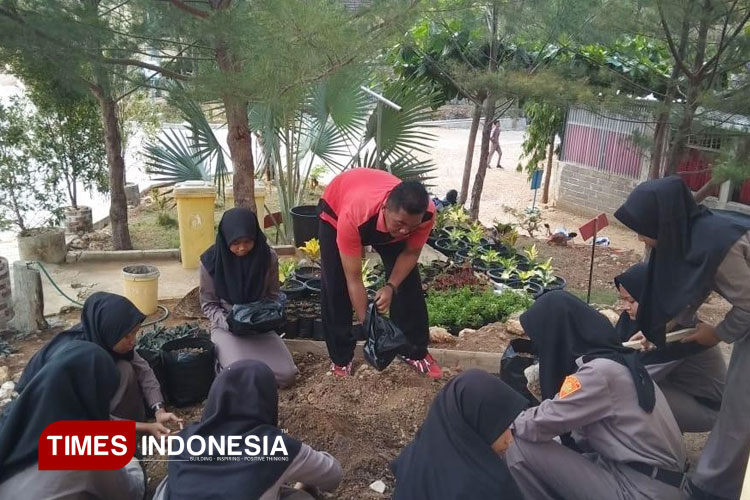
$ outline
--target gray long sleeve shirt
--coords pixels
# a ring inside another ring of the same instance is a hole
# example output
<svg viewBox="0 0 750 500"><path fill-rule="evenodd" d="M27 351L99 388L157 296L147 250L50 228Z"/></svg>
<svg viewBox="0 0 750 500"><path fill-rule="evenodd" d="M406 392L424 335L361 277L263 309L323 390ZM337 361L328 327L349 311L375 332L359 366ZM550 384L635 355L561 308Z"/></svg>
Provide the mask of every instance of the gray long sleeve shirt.
<svg viewBox="0 0 750 500"><path fill-rule="evenodd" d="M533 442L551 441L555 436L574 431L600 456L618 463L638 462L682 472L686 458L681 434L667 402L659 388L655 386L656 402L654 410L650 413L645 412L638 404L634 383L628 369L618 363L608 359L598 358L585 363L580 358L576 361L579 367L578 371L567 379L568 389L561 389L561 394L521 413L513 424L516 437Z"/></svg>

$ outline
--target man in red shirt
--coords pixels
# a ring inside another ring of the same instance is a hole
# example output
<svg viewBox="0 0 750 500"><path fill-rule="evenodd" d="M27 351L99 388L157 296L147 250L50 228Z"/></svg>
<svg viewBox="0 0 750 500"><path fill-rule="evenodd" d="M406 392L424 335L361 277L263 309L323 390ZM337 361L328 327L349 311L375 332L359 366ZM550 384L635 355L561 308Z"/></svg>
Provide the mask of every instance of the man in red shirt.
<svg viewBox="0 0 750 500"><path fill-rule="evenodd" d="M353 169L339 175L329 184L321 198L318 209L320 218L319 231L323 275L321 294L322 318L333 374L340 376L350 375L356 340L352 335L352 307L360 323L364 321L368 302L366 290L362 280L361 269L364 246L371 245L381 256L386 272L386 283L376 294L376 306L381 313L390 310L390 317L412 344L400 356L416 370L434 379L443 375L440 366L428 352L429 330L427 311L417 266L418 258L434 224L435 209L424 186L417 182L404 182L388 172L375 169Z"/></svg>

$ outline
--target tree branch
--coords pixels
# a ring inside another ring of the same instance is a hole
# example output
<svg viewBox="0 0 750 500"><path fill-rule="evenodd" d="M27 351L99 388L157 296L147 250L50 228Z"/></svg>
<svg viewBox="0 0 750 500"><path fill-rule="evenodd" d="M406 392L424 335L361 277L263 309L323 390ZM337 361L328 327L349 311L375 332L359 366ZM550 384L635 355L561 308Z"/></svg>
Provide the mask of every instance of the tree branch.
<svg viewBox="0 0 750 500"><path fill-rule="evenodd" d="M96 59L102 63L107 64L138 67L154 71L173 79L183 81L188 81L191 79L186 76L164 68L141 61L135 59L123 58L111 58L101 57Z"/></svg>
<svg viewBox="0 0 750 500"><path fill-rule="evenodd" d="M178 9L188 13L197 18L206 19L210 17L210 14L206 11L201 10L191 6L187 4L180 0L169 0L171 5L172 5Z"/></svg>
<svg viewBox="0 0 750 500"><path fill-rule="evenodd" d="M693 73L689 70L680 56L679 52L674 42L672 35L665 17L661 2L657 0L656 3L661 23L664 30L668 45L676 64L680 69L688 78L693 79L694 77Z"/></svg>
<svg viewBox="0 0 750 500"><path fill-rule="evenodd" d="M743 30L748 21L750 21L750 8L745 16L737 26L732 34L726 38L725 42L720 44L716 54L703 65L698 72L698 76L703 76L704 72L715 62L718 69L718 62L721 56L731 44L734 40Z"/></svg>

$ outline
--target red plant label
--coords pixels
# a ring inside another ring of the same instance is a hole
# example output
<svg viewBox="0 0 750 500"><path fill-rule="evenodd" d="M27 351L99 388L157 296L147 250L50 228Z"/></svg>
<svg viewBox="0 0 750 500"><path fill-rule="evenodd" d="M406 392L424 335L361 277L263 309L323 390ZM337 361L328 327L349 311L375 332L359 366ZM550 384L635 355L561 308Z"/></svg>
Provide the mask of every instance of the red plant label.
<svg viewBox="0 0 750 500"><path fill-rule="evenodd" d="M609 224L606 214L603 213L598 216L585 224L579 228L579 233L584 241L588 240L601 230L608 226Z"/></svg>

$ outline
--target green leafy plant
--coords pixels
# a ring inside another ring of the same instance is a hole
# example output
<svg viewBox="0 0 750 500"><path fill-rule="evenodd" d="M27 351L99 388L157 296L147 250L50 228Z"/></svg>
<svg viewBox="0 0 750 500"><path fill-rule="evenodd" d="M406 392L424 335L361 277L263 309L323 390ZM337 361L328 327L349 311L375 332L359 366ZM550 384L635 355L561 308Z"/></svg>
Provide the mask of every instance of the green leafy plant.
<svg viewBox="0 0 750 500"><path fill-rule="evenodd" d="M453 246L458 246L460 241L462 241L466 236L466 231L460 228L456 228L448 231L448 237L450 241Z"/></svg>
<svg viewBox="0 0 750 500"><path fill-rule="evenodd" d="M151 197L157 210L157 224L163 227L170 228L178 226L177 220L169 213L176 205L174 198L169 196L170 192L161 193L158 188L152 188L151 193Z"/></svg>
<svg viewBox="0 0 750 500"><path fill-rule="evenodd" d="M480 222L476 222L471 224L466 232L466 237L470 245L476 246L480 244L482 239L484 236L484 228Z"/></svg>
<svg viewBox="0 0 750 500"><path fill-rule="evenodd" d="M362 280L365 287L369 288L373 286L377 283L379 277L377 275L375 269L371 266L370 259L367 259L362 262L361 271Z"/></svg>
<svg viewBox="0 0 750 500"><path fill-rule="evenodd" d="M527 282L531 281L537 276L534 270L529 270L527 271L519 271L517 272L519 280L523 282Z"/></svg>
<svg viewBox="0 0 750 500"><path fill-rule="evenodd" d="M455 333L464 328L478 328L493 322L506 320L512 313L528 309L532 302L528 296L509 292L498 294L491 290L480 292L473 288L465 287L464 288L432 292L428 293L426 300L430 325L443 327Z"/></svg>
<svg viewBox="0 0 750 500"><path fill-rule="evenodd" d="M503 271L501 274L501 278L507 280L513 276L518 274L517 261L513 255L509 257L501 257L499 260L499 264L503 267Z"/></svg>
<svg viewBox="0 0 750 500"><path fill-rule="evenodd" d="M500 242L507 247L512 250L514 250L516 244L518 239L518 233L514 228L508 232L504 233L500 238Z"/></svg>
<svg viewBox="0 0 750 500"><path fill-rule="evenodd" d="M556 276L554 274L554 270L552 266L552 260L551 258L543 263L537 263L532 270L534 274L536 279L541 282L544 287L546 287L551 284L556 280Z"/></svg>
<svg viewBox="0 0 750 500"><path fill-rule="evenodd" d="M166 342L186 337L195 337L210 338L210 334L197 323L188 323L172 327L166 327L160 323L156 323L153 328L140 335L136 344L136 350L146 350L158 352Z"/></svg>
<svg viewBox="0 0 750 500"><path fill-rule="evenodd" d="M459 205L456 205L444 210L447 224L461 228L468 228L471 219L470 216L463 206Z"/></svg>
<svg viewBox="0 0 750 500"><path fill-rule="evenodd" d="M492 249L483 253L480 258L483 262L489 266L498 265L502 263L503 259L502 255L494 249Z"/></svg>
<svg viewBox="0 0 750 500"><path fill-rule="evenodd" d="M298 267L296 260L292 259L287 259L279 262L279 280L281 284L285 283L289 280L294 278L294 274Z"/></svg>
<svg viewBox="0 0 750 500"><path fill-rule="evenodd" d="M541 212L538 208L530 209L518 210L512 207L507 206L503 206L503 210L510 215L515 218L517 226L521 228L527 232L529 236L533 238L536 232L539 231L543 223L542 220Z"/></svg>
<svg viewBox="0 0 750 500"><path fill-rule="evenodd" d="M529 260L530 264L535 264L539 256L539 253L537 248L535 244L534 244L529 247L526 247L523 252Z"/></svg>
<svg viewBox="0 0 750 500"><path fill-rule="evenodd" d="M318 188L320 185L320 180L323 175L329 170L325 165L317 165L311 169L310 174L310 183L312 188Z"/></svg>

